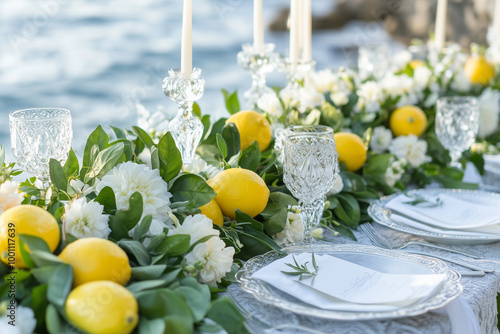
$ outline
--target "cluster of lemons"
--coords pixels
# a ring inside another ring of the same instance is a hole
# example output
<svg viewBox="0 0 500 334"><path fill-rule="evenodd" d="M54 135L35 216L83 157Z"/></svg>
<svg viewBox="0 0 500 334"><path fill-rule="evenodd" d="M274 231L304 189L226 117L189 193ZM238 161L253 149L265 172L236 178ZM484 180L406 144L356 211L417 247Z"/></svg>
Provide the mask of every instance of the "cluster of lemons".
<svg viewBox="0 0 500 334"><path fill-rule="evenodd" d="M127 255L119 246L108 240L96 238L86 238L75 241L66 246L58 257L63 262L72 266L74 279L72 291L68 295L65 306L65 312L68 319L75 326L87 333L96 334L121 333L126 334L131 333L137 324L138 320L138 304L131 292L124 287L131 277L131 269ZM50 213L36 206L30 205L20 205L7 210L0 217L0 253L2 262L8 263L9 230L15 225L15 234L9 243L15 242L15 268L28 268L20 253L19 235L23 234L35 236L44 240L53 253L60 242L60 233L57 221Z"/></svg>

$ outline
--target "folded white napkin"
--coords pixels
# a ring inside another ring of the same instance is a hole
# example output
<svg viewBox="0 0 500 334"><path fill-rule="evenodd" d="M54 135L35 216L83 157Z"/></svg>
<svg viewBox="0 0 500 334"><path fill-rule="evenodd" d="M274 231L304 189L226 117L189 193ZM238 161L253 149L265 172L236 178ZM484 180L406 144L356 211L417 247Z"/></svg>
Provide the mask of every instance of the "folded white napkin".
<svg viewBox="0 0 500 334"><path fill-rule="evenodd" d="M445 313L449 316L452 328L451 333L454 334L481 334L481 329L477 318L468 302L461 296L458 297L439 310L437 311L441 313Z"/></svg>
<svg viewBox="0 0 500 334"><path fill-rule="evenodd" d="M253 278L262 280L304 302L323 309L334 310L367 312L374 311L388 311L395 310L403 306L407 306L431 295L442 283L447 275L403 275L387 274L327 255L315 255L319 273L314 277L310 277L299 281L298 277L286 275L281 271L294 271L285 263L295 263L291 254L262 268L253 274ZM294 256L299 265L307 263L308 268L312 269L312 256L309 252Z"/></svg>
<svg viewBox="0 0 500 334"><path fill-rule="evenodd" d="M444 194L427 198L432 201L438 198L442 201L442 205L430 207L424 204L412 205L404 202L411 202L415 198L410 198L405 195L401 194L390 200L385 206L394 212L392 219L403 217L413 220L417 223L428 225L433 228L453 230L462 230L467 232L500 233L500 200L497 198L488 199L487 201L478 202L477 200L463 200L452 195Z"/></svg>
<svg viewBox="0 0 500 334"><path fill-rule="evenodd" d="M483 227L456 230L434 227L400 215L392 213L390 217L392 221L393 221L399 224L408 226L422 231L426 231L435 233L452 235L461 236L470 236L471 233L478 234L483 234L486 236L493 234L500 234L499 225L491 225Z"/></svg>

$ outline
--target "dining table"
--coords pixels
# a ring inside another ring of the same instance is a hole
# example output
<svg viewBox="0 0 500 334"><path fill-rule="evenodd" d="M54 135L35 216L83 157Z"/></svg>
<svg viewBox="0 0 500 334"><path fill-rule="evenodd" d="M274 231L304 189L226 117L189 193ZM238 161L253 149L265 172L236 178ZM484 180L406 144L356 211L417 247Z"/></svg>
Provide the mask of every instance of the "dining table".
<svg viewBox="0 0 500 334"><path fill-rule="evenodd" d="M242 290L238 284L232 284L228 289L227 295L237 304L247 319L246 323L249 330L254 333L317 333L331 333L350 334L363 333L367 334L384 333L440 333L444 334L467 333L458 328L459 324L453 324L453 320L445 310L441 309L431 311L421 315L394 319L359 321L340 321L304 316L283 310L277 307L260 302L250 294ZM482 277L460 277L463 288L460 301L468 303L478 321L482 334L498 334L497 295L500 291L500 242L486 244L472 245L445 245L449 248L478 255L481 259L474 259L450 252L433 249L424 246L412 245L406 249L444 256L450 258L493 269L494 273L487 273ZM377 224L373 224L376 231L393 245L401 245L410 241L426 241L421 238L387 228ZM326 234L325 239L321 242L335 244L371 245L370 239L361 231L353 231L357 241L343 236L334 236ZM450 268L462 272L470 270L451 263L446 263Z"/></svg>

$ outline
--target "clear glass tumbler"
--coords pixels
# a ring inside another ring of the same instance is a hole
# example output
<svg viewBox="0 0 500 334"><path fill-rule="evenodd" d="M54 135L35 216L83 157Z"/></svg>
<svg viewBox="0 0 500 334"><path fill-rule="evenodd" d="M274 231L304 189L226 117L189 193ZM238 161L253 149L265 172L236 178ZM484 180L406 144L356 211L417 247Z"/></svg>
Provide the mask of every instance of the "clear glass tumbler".
<svg viewBox="0 0 500 334"><path fill-rule="evenodd" d="M9 115L12 152L17 161L18 165L24 170L34 174L42 184L43 188L48 187L49 177L49 165L50 159L55 159L64 164L67 159L71 146L71 142L73 134L71 114L69 110L57 108L35 108L13 111Z"/></svg>
<svg viewBox="0 0 500 334"><path fill-rule="evenodd" d="M454 97L446 97L440 98L437 102L437 107L435 125L435 132L442 145L449 150L451 161L451 166L461 168L459 160L463 152L470 148L474 142L479 129L479 111L477 99L473 97L464 97L456 96Z"/></svg>

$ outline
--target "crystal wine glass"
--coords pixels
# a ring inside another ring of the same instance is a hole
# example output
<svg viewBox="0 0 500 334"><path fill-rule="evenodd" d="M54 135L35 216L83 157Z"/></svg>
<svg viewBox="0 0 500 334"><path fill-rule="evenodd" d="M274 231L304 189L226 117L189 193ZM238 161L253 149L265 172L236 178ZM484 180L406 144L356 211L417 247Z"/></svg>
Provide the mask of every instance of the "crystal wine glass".
<svg viewBox="0 0 500 334"><path fill-rule="evenodd" d="M20 167L24 170L33 173L42 184L44 189L48 187L49 177L49 163L50 159L55 159L64 164L67 159L71 144L73 134L71 114L69 110L57 108L34 108L14 111L9 114L12 152Z"/></svg>
<svg viewBox="0 0 500 334"><path fill-rule="evenodd" d="M479 129L479 111L477 99L473 97L446 97L440 98L437 102L437 108L435 126L436 135L444 147L449 150L451 158L451 166L461 168L459 161L458 161L464 151L470 148L474 141Z"/></svg>
<svg viewBox="0 0 500 334"><path fill-rule="evenodd" d="M324 198L327 192L332 188L334 184L338 158L335 147L335 142L333 137L325 137L312 134L303 133L289 136L285 140L284 177L284 181L288 188L295 197L299 199L299 206L301 210L301 217L304 227L304 236L303 243L307 244L312 242L311 229L316 220L318 212L318 206L324 203Z"/></svg>

